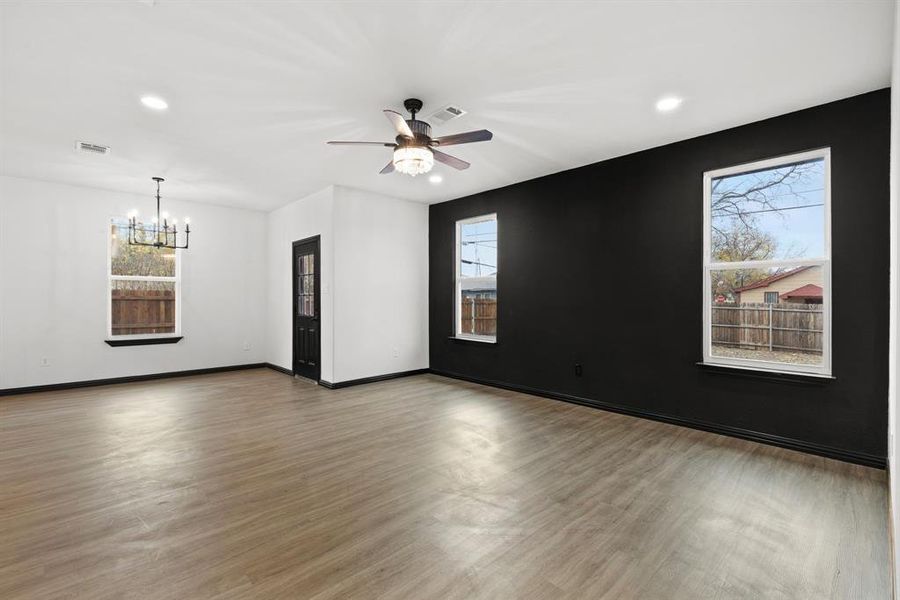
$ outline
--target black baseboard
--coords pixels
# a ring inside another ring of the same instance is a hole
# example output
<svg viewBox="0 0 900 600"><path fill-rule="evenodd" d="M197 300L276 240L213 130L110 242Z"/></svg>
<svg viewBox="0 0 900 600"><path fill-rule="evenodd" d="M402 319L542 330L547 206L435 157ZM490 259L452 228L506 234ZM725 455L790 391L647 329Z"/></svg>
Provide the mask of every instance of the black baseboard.
<svg viewBox="0 0 900 600"><path fill-rule="evenodd" d="M264 366L268 368L279 372L288 375L293 376L294 372L290 369L276 365L272 363L264 363Z"/></svg>
<svg viewBox="0 0 900 600"><path fill-rule="evenodd" d="M489 386L577 404L609 411L728 436L798 451L856 464L883 469L886 469L886 458L865 453L846 450L785 437L682 417L676 417L572 395L533 388L526 386L477 378L438 369L429 369L433 374Z"/></svg>
<svg viewBox="0 0 900 600"><path fill-rule="evenodd" d="M209 374L230 371L260 368L269 366L265 363L246 364L207 368L169 372L158 373L71 382L42 385L0 389L0 396L52 391L135 382L160 379Z"/></svg>
<svg viewBox="0 0 900 600"><path fill-rule="evenodd" d="M431 369L425 368L375 376L339 382L330 382L323 380L319 380L319 385L331 389L336 389L364 384L393 379L422 374L429 373Z"/></svg>
<svg viewBox="0 0 900 600"><path fill-rule="evenodd" d="M886 458L859 452L851 451L775 435L681 417L676 417L650 411L617 405L597 400L514 384L478 378L442 370L425 368L339 382L319 381L320 385L329 389L335 389L428 373L522 393L549 398L628 415L705 431L785 448L861 465L884 469L886 465ZM269 363L246 364L91 380L32 386L0 389L0 396L42 392L154 380L259 368L267 368L293 376L292 370Z"/></svg>

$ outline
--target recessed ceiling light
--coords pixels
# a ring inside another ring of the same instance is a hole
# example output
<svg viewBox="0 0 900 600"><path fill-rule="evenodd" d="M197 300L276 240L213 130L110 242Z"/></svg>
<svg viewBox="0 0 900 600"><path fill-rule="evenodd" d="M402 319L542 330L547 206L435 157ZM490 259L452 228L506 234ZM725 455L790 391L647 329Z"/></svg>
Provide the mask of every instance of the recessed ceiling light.
<svg viewBox="0 0 900 600"><path fill-rule="evenodd" d="M674 110L682 104L683 100L682 98L675 96L665 96L657 101L656 108L660 112L669 112Z"/></svg>
<svg viewBox="0 0 900 600"><path fill-rule="evenodd" d="M168 105L166 101L158 97L152 96L143 96L140 100L143 105L149 108L156 110L164 110L168 108Z"/></svg>
<svg viewBox="0 0 900 600"><path fill-rule="evenodd" d="M442 182L443 179L441 175L437 174L432 174L429 178L430 183L434 184L438 184Z"/></svg>

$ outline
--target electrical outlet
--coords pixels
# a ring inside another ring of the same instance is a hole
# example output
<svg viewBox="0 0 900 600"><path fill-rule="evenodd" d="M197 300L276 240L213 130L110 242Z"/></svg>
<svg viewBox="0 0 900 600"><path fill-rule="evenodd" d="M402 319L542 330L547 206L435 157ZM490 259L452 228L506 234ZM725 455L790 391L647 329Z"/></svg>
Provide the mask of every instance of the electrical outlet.
<svg viewBox="0 0 900 600"><path fill-rule="evenodd" d="M245 341L242 347L243 351L250 351L251 349L251 344L249 341Z"/></svg>
<svg viewBox="0 0 900 600"><path fill-rule="evenodd" d="M43 367L48 367L50 366L50 362L48 358L43 356L40 360L40 366Z"/></svg>
<svg viewBox="0 0 900 600"><path fill-rule="evenodd" d="M578 363L577 362L574 366L575 371L575 375L579 377L583 375L583 369L582 364Z"/></svg>
<svg viewBox="0 0 900 600"><path fill-rule="evenodd" d="M399 356L399 352L397 348L395 346L392 350L393 359L394 358L398 358Z"/></svg>

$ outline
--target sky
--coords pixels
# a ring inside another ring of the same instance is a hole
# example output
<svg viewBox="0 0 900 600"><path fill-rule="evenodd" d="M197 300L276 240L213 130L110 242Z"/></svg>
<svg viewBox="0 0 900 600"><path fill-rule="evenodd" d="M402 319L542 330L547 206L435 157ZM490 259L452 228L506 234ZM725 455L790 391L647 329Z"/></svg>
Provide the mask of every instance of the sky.
<svg viewBox="0 0 900 600"><path fill-rule="evenodd" d="M740 201L738 207L759 231L770 234L776 242L776 251L772 259L799 258L823 258L825 250L825 169L824 160L819 159L803 165L805 172L800 176L792 176L783 183L767 189L760 193L778 210L774 211L754 201ZM720 182L713 195L712 202L716 202L716 193L725 190L737 192L747 191L762 181L771 181L786 171L787 166L774 169L713 179ZM728 216L718 218L714 216L712 223L714 227L728 230L732 217Z"/></svg>
<svg viewBox="0 0 900 600"><path fill-rule="evenodd" d="M497 223L495 219L471 223L464 223L460 225L461 259L460 272L463 277L484 276L495 275L497 271Z"/></svg>

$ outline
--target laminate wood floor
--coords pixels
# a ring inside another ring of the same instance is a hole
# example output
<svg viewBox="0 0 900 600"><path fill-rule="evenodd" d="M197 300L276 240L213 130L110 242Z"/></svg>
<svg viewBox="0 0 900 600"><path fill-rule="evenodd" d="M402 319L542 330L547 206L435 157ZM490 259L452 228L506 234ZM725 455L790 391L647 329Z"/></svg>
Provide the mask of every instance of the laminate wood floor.
<svg viewBox="0 0 900 600"><path fill-rule="evenodd" d="M0 398L0 598L181 599L295 598L508 599L889 598L886 477L882 471L546 399L425 375L330 391L267 369Z"/></svg>

